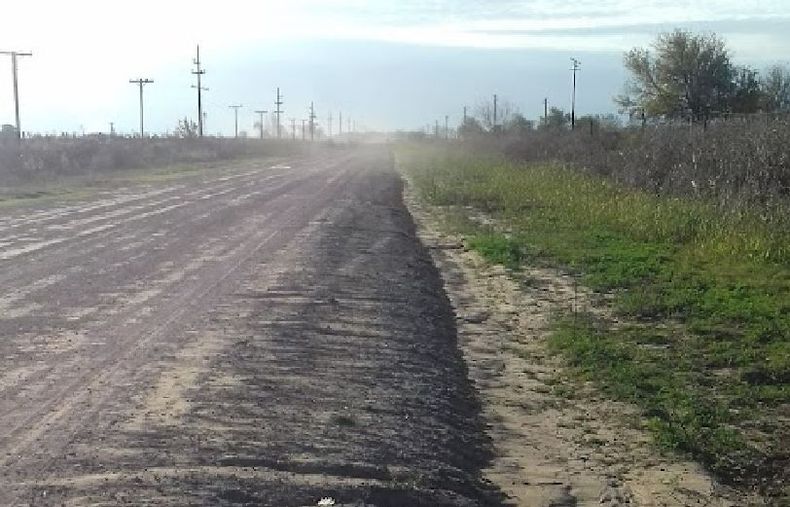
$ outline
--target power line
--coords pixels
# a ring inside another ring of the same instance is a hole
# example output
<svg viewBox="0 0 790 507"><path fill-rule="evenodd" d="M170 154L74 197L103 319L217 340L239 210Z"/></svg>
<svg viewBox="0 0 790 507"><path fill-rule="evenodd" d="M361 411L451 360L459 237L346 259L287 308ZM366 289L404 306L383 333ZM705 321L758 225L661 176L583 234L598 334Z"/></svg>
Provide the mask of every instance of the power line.
<svg viewBox="0 0 790 507"><path fill-rule="evenodd" d="M576 129L575 128L575 113L576 91L576 74L580 67L581 62L575 58L571 58L573 66L572 68L573 76L572 104L571 118L571 122L572 130Z"/></svg>
<svg viewBox="0 0 790 507"><path fill-rule="evenodd" d="M202 87L201 82L201 77L207 72L201 68L200 53L200 48L197 44L196 51L196 58L192 61L196 67L196 69L190 72L197 77L197 84L191 87L197 89L198 120L198 134L201 138L203 136L204 120L202 108L202 91L208 91L208 88Z"/></svg>
<svg viewBox="0 0 790 507"><path fill-rule="evenodd" d="M280 107L283 105L282 96L280 93L280 89L281 88L277 87L276 92L276 98L275 102L276 110L274 111L276 115L277 127L277 136L279 140L281 137L281 127L280 116L283 112Z"/></svg>
<svg viewBox="0 0 790 507"><path fill-rule="evenodd" d="M259 125L260 129L260 139L263 140L264 138L264 114L266 114L270 111L266 110L256 110L255 113L260 115L260 121Z"/></svg>
<svg viewBox="0 0 790 507"><path fill-rule="evenodd" d="M18 69L17 58L20 56L32 56L32 52L8 51L0 51L0 54L11 55L12 64L13 88L15 107L16 134L18 139L22 138L21 128L19 102L18 87Z"/></svg>
<svg viewBox="0 0 790 507"><path fill-rule="evenodd" d="M140 118L140 134L141 138L145 137L144 128L144 109L143 88L145 84L150 84L155 82L150 79L138 78L140 79L130 79L129 82L133 84L137 84L139 86Z"/></svg>
<svg viewBox="0 0 790 507"><path fill-rule="evenodd" d="M244 106L242 105L231 105L227 107L234 109L235 115L235 138L238 138L238 110Z"/></svg>

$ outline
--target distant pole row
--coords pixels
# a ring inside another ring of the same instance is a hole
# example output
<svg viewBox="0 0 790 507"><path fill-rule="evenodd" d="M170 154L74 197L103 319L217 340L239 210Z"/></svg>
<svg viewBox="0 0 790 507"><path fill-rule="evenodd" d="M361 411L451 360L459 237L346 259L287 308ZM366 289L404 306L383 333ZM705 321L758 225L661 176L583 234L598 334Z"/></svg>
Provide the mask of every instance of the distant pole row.
<svg viewBox="0 0 790 507"><path fill-rule="evenodd" d="M198 115L197 128L197 135L203 138L205 131L205 123L206 115L203 111L202 91L208 91L208 88L202 85L202 77L206 74L206 70L202 67L199 44L197 45L195 57L193 61L194 68L191 72L196 78L196 84L190 86L197 90L197 111ZM15 115L15 126L17 138L22 139L18 82L18 57L27 56L32 56L32 52L26 51L0 51L0 55L11 55ZM129 83L137 85L139 89L139 112L140 136L145 138L144 85L155 83L152 78L129 79ZM272 112L276 115L276 130L278 139L282 139L281 124L282 107L284 103L282 95L278 86L274 102L275 108ZM313 101L311 102L308 119L303 121L303 137L305 139L304 124L309 121L310 138L314 141L316 133L316 121L317 117ZM264 115L270 112L266 110L256 110L255 113L260 115L260 138L264 138ZM229 105L235 111L235 121L234 136L239 137L238 120L238 111L243 105ZM343 116L341 111L338 116L338 134L343 135ZM332 137L333 117L330 112L329 119L329 136ZM292 119L292 139L296 138L295 119ZM348 132L352 132L352 120L347 118ZM111 133L115 132L114 125L111 121Z"/></svg>
<svg viewBox="0 0 790 507"><path fill-rule="evenodd" d="M575 123L576 116L575 112L576 100L577 76L577 72L581 70L581 61L574 57L570 58L572 65L571 69L572 73L571 121L571 130L575 129ZM492 129L497 131L498 123L498 100L499 98L497 94L493 94L493 110L489 112L492 114ZM543 103L543 122L545 125L548 121L548 98L544 98ZM461 125L466 125L468 121L467 106L463 106L463 121ZM449 134L448 117L445 115L445 138L449 140ZM438 119L434 127L435 137L439 138ZM430 123L427 128L430 129Z"/></svg>

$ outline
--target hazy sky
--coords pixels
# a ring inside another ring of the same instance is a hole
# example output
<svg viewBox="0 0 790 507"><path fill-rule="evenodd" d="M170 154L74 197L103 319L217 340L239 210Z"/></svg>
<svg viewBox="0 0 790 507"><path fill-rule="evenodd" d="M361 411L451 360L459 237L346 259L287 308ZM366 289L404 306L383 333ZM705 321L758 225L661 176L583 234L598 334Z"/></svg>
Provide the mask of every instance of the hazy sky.
<svg viewBox="0 0 790 507"><path fill-rule="evenodd" d="M226 1L139 0L132 2L77 0L27 0L3 5L0 21L0 50L32 50L35 56L19 59L23 129L37 131L107 131L112 120L119 131L132 131L138 124L138 91L127 80L143 76L156 80L146 88L146 125L153 131L172 130L179 118L196 116L191 59L199 41L207 72L205 80L209 132L233 133L233 113L228 104L244 104L240 114L241 129L251 130L254 109L272 109L276 85L285 94L285 118L305 118L311 99L323 124L329 113L341 111L369 128L415 128L449 115L452 123L458 123L464 104L472 108L495 92L517 106L528 118L540 115L544 96L555 106L570 108L570 56L577 56L582 62L577 100L579 112L614 112L611 98L622 90L622 52L636 45L648 45L657 33L677 27L715 31L727 39L737 62L762 67L772 63L790 61L790 0L540 0L376 1L344 0ZM0 123L13 123L10 57L0 56Z"/></svg>

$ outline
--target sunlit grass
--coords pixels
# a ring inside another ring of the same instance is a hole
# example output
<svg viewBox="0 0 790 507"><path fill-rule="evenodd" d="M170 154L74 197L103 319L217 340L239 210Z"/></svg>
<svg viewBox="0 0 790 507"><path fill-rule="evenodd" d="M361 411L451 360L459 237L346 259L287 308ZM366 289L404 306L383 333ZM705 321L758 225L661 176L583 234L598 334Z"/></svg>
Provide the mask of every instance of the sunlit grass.
<svg viewBox="0 0 790 507"><path fill-rule="evenodd" d="M459 213L471 216L482 211L496 218L500 227L492 227L473 220L458 220L470 246L491 262L516 268L526 262L559 265L575 273L592 289L614 293L611 311L630 324L615 326L602 320L560 318L550 343L583 377L596 381L613 397L641 405L647 423L661 447L690 453L726 479L751 483L774 473L767 464L787 453L788 426L782 416L790 400L790 207L727 210L702 199L666 197L621 186L609 180L552 164L529 165L512 163L501 157L444 148L400 147L397 158L423 198L432 204L453 206Z"/></svg>

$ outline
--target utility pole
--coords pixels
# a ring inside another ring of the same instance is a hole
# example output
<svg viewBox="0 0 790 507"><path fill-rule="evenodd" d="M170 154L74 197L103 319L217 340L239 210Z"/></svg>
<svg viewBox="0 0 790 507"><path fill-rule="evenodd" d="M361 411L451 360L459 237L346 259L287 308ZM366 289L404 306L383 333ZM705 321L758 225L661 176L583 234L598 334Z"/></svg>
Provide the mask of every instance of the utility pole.
<svg viewBox="0 0 790 507"><path fill-rule="evenodd" d="M292 138L295 142L296 138L296 129L295 131L296 125L296 120L295 118L291 118L290 120L291 122Z"/></svg>
<svg viewBox="0 0 790 507"><path fill-rule="evenodd" d="M546 126L548 121L548 99L544 97L544 116L543 118L544 126Z"/></svg>
<svg viewBox="0 0 790 507"><path fill-rule="evenodd" d="M235 113L235 138L238 138L238 110L244 106L242 105L230 105L229 108L234 109Z"/></svg>
<svg viewBox="0 0 790 507"><path fill-rule="evenodd" d="M275 104L276 108L275 110L277 126L277 136L279 140L281 137L281 126L280 115L284 112L280 109L283 104L282 97L279 87L277 87L276 92L276 97Z"/></svg>
<svg viewBox="0 0 790 507"><path fill-rule="evenodd" d="M465 125L467 121L467 106L464 106L463 109L463 125Z"/></svg>
<svg viewBox="0 0 790 507"><path fill-rule="evenodd" d="M449 120L449 116L447 115L445 115L445 140L448 141L449 139L449 126L448 122Z"/></svg>
<svg viewBox="0 0 790 507"><path fill-rule="evenodd" d="M198 133L199 137L203 137L204 129L204 117L202 109L202 91L208 91L208 88L202 87L201 82L201 78L206 72L201 66L199 45L196 46L196 57L193 61L193 64L197 67L191 73L197 77L197 84L191 87L197 89L198 121Z"/></svg>
<svg viewBox="0 0 790 507"><path fill-rule="evenodd" d="M305 141L306 139L305 132L305 125L307 121L306 119L301 119L301 131L302 141Z"/></svg>
<svg viewBox="0 0 790 507"><path fill-rule="evenodd" d="M497 122L497 94L493 94L493 129L496 130Z"/></svg>
<svg viewBox="0 0 790 507"><path fill-rule="evenodd" d="M347 121L347 129L349 134L351 134L353 132L352 129L352 122L351 118L348 118Z"/></svg>
<svg viewBox="0 0 790 507"><path fill-rule="evenodd" d="M435 120L434 135L434 136L437 140L439 137L439 125L438 120Z"/></svg>
<svg viewBox="0 0 790 507"><path fill-rule="evenodd" d="M309 119L309 124L311 141L314 141L315 129L315 121L316 117L314 109L314 104L311 100Z"/></svg>
<svg viewBox="0 0 790 507"><path fill-rule="evenodd" d="M260 121L259 125L260 129L260 139L263 140L264 138L264 114L268 114L268 110L256 110L255 113L260 115Z"/></svg>
<svg viewBox="0 0 790 507"><path fill-rule="evenodd" d="M110 122L110 136L112 137L115 135L114 122Z"/></svg>
<svg viewBox="0 0 790 507"><path fill-rule="evenodd" d="M143 89L144 85L153 83L154 81L150 79L145 79L142 78L134 80L135 79L129 80L130 83L139 85L139 91L140 113L140 137L143 138L144 136L144 112Z"/></svg>
<svg viewBox="0 0 790 507"><path fill-rule="evenodd" d="M343 130L342 111L340 111L339 114L339 118L338 122L339 128L339 136L342 136Z"/></svg>
<svg viewBox="0 0 790 507"><path fill-rule="evenodd" d="M330 112L328 117L328 121L329 137L331 138L333 134L333 117L331 112Z"/></svg>
<svg viewBox="0 0 790 507"><path fill-rule="evenodd" d="M15 107L16 134L18 139L22 139L19 104L18 83L18 65L17 61L19 56L32 56L32 52L6 51L0 51L0 54L11 55L12 66L13 88Z"/></svg>
<svg viewBox="0 0 790 507"><path fill-rule="evenodd" d="M580 67L581 62L575 58L571 58L572 64L573 79L572 100L572 105L571 118L572 130L576 129L575 128L575 112L576 90L576 74Z"/></svg>

